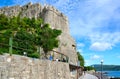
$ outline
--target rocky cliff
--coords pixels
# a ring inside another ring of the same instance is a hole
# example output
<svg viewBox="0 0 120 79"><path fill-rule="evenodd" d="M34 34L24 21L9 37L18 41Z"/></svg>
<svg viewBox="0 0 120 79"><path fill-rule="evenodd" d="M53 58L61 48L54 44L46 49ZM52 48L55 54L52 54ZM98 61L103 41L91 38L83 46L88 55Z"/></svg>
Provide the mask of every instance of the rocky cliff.
<svg viewBox="0 0 120 79"><path fill-rule="evenodd" d="M34 4L28 3L27 5L21 6L6 7L0 8L0 14L4 14L8 16L9 17L20 15L22 17L27 17L31 18L33 17L37 18L41 18L43 19L45 23L49 23L51 26L51 28L59 29L62 30L62 34L57 38L60 40L60 44L58 48L53 50L57 51L63 53L63 54L68 56L69 58L69 63L72 64L77 65L77 60L76 45L74 39L70 36L69 29L69 25L67 17L62 13L60 12L52 6L43 6L39 4ZM59 56L55 55L57 56L56 58Z"/></svg>

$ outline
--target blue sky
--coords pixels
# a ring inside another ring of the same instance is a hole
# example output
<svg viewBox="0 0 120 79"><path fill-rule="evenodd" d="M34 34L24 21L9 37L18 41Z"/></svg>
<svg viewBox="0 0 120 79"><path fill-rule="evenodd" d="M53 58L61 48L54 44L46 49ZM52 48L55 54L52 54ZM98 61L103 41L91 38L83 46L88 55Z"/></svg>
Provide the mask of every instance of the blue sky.
<svg viewBox="0 0 120 79"><path fill-rule="evenodd" d="M58 9L67 16L69 20L70 32L76 41L77 45L77 49L83 56L85 60L86 65L99 64L101 60L104 60L104 64L116 65L120 65L119 59L120 61L120 0L8 0L0 0L0 7L18 5L23 5L29 2L36 3L40 2L38 3L44 4L44 3L55 6Z"/></svg>

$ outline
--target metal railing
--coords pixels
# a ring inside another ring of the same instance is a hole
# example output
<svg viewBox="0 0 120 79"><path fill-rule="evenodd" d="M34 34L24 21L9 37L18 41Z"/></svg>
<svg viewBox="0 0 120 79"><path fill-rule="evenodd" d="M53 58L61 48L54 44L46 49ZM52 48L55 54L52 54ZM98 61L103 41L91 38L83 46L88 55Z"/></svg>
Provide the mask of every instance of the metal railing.
<svg viewBox="0 0 120 79"><path fill-rule="evenodd" d="M5 36L1 34L3 33L0 33L0 38L3 39L7 39L7 42L6 40L4 41L5 40L0 41L0 48L3 49L7 49L5 50L0 50L0 53L9 53L11 56L13 54L13 50L21 50L27 52L36 52L34 50L27 48L19 47L15 45L14 46L14 42L17 42L15 41L25 43L28 41L31 41L29 40L23 40L17 39L13 37ZM24 54L24 53L23 52L23 54Z"/></svg>
<svg viewBox="0 0 120 79"><path fill-rule="evenodd" d="M22 51L20 50L24 51L24 52L22 52L24 56L24 53L25 52L36 52L34 50L27 48L28 49L21 47L16 46L15 47L14 42L17 42L15 41L25 43L31 40L22 40L12 37L7 36L3 36L1 32L0 35L2 35L2 38L8 39L8 41L6 44L3 40L3 42L0 42L0 48L4 48L8 50L5 51L5 53L9 53L11 55L16 52L13 50L18 50ZM66 62L70 63L69 62L69 57L63 53L53 50L52 51L56 53L61 57L59 57L59 61ZM41 49L39 49L37 50L40 54L40 51L38 51L39 50ZM53 56L53 60L54 58L56 56ZM1 49L0 52L2 52ZM4 51L3 52L4 54Z"/></svg>

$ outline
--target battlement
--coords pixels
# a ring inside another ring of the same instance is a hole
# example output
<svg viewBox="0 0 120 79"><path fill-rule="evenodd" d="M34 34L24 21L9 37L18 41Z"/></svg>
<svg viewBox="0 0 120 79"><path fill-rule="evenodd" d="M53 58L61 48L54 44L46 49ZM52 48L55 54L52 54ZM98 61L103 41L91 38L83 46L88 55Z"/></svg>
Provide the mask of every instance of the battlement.
<svg viewBox="0 0 120 79"><path fill-rule="evenodd" d="M68 22L68 19L64 14L54 7L50 5L45 5L43 9L43 10L47 11L51 11L55 13L59 16L63 17L65 21L66 19Z"/></svg>
<svg viewBox="0 0 120 79"><path fill-rule="evenodd" d="M26 9L38 7L42 7L43 6L39 3L32 4L31 2L21 7L22 9Z"/></svg>
<svg viewBox="0 0 120 79"><path fill-rule="evenodd" d="M26 16L29 17L26 15L29 15L31 19L31 16L28 14L27 13L31 11L33 8L34 10L33 12L32 10L32 14L34 11L35 15L36 13L40 13L38 14L36 15L38 15L40 16L33 16L37 18L41 16L39 15L41 13L43 12L41 11L52 11L53 12L64 19L64 20L68 21L68 19L65 15L55 8L53 6L49 5L47 5L43 6L39 3L32 4L31 2L23 6L18 5L16 6L9 6L1 8L0 9L0 14L4 14L11 17L12 16L17 16L20 12L24 14L27 14L22 17Z"/></svg>

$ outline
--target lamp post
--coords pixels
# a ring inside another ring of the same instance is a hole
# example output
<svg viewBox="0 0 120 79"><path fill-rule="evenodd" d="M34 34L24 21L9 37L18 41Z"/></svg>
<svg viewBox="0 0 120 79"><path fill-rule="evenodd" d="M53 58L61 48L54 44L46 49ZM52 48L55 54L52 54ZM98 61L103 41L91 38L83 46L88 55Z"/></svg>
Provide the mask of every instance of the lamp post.
<svg viewBox="0 0 120 79"><path fill-rule="evenodd" d="M24 56L27 56L27 52L23 52Z"/></svg>
<svg viewBox="0 0 120 79"><path fill-rule="evenodd" d="M103 69L103 60L101 60L101 79L103 79L102 73Z"/></svg>

